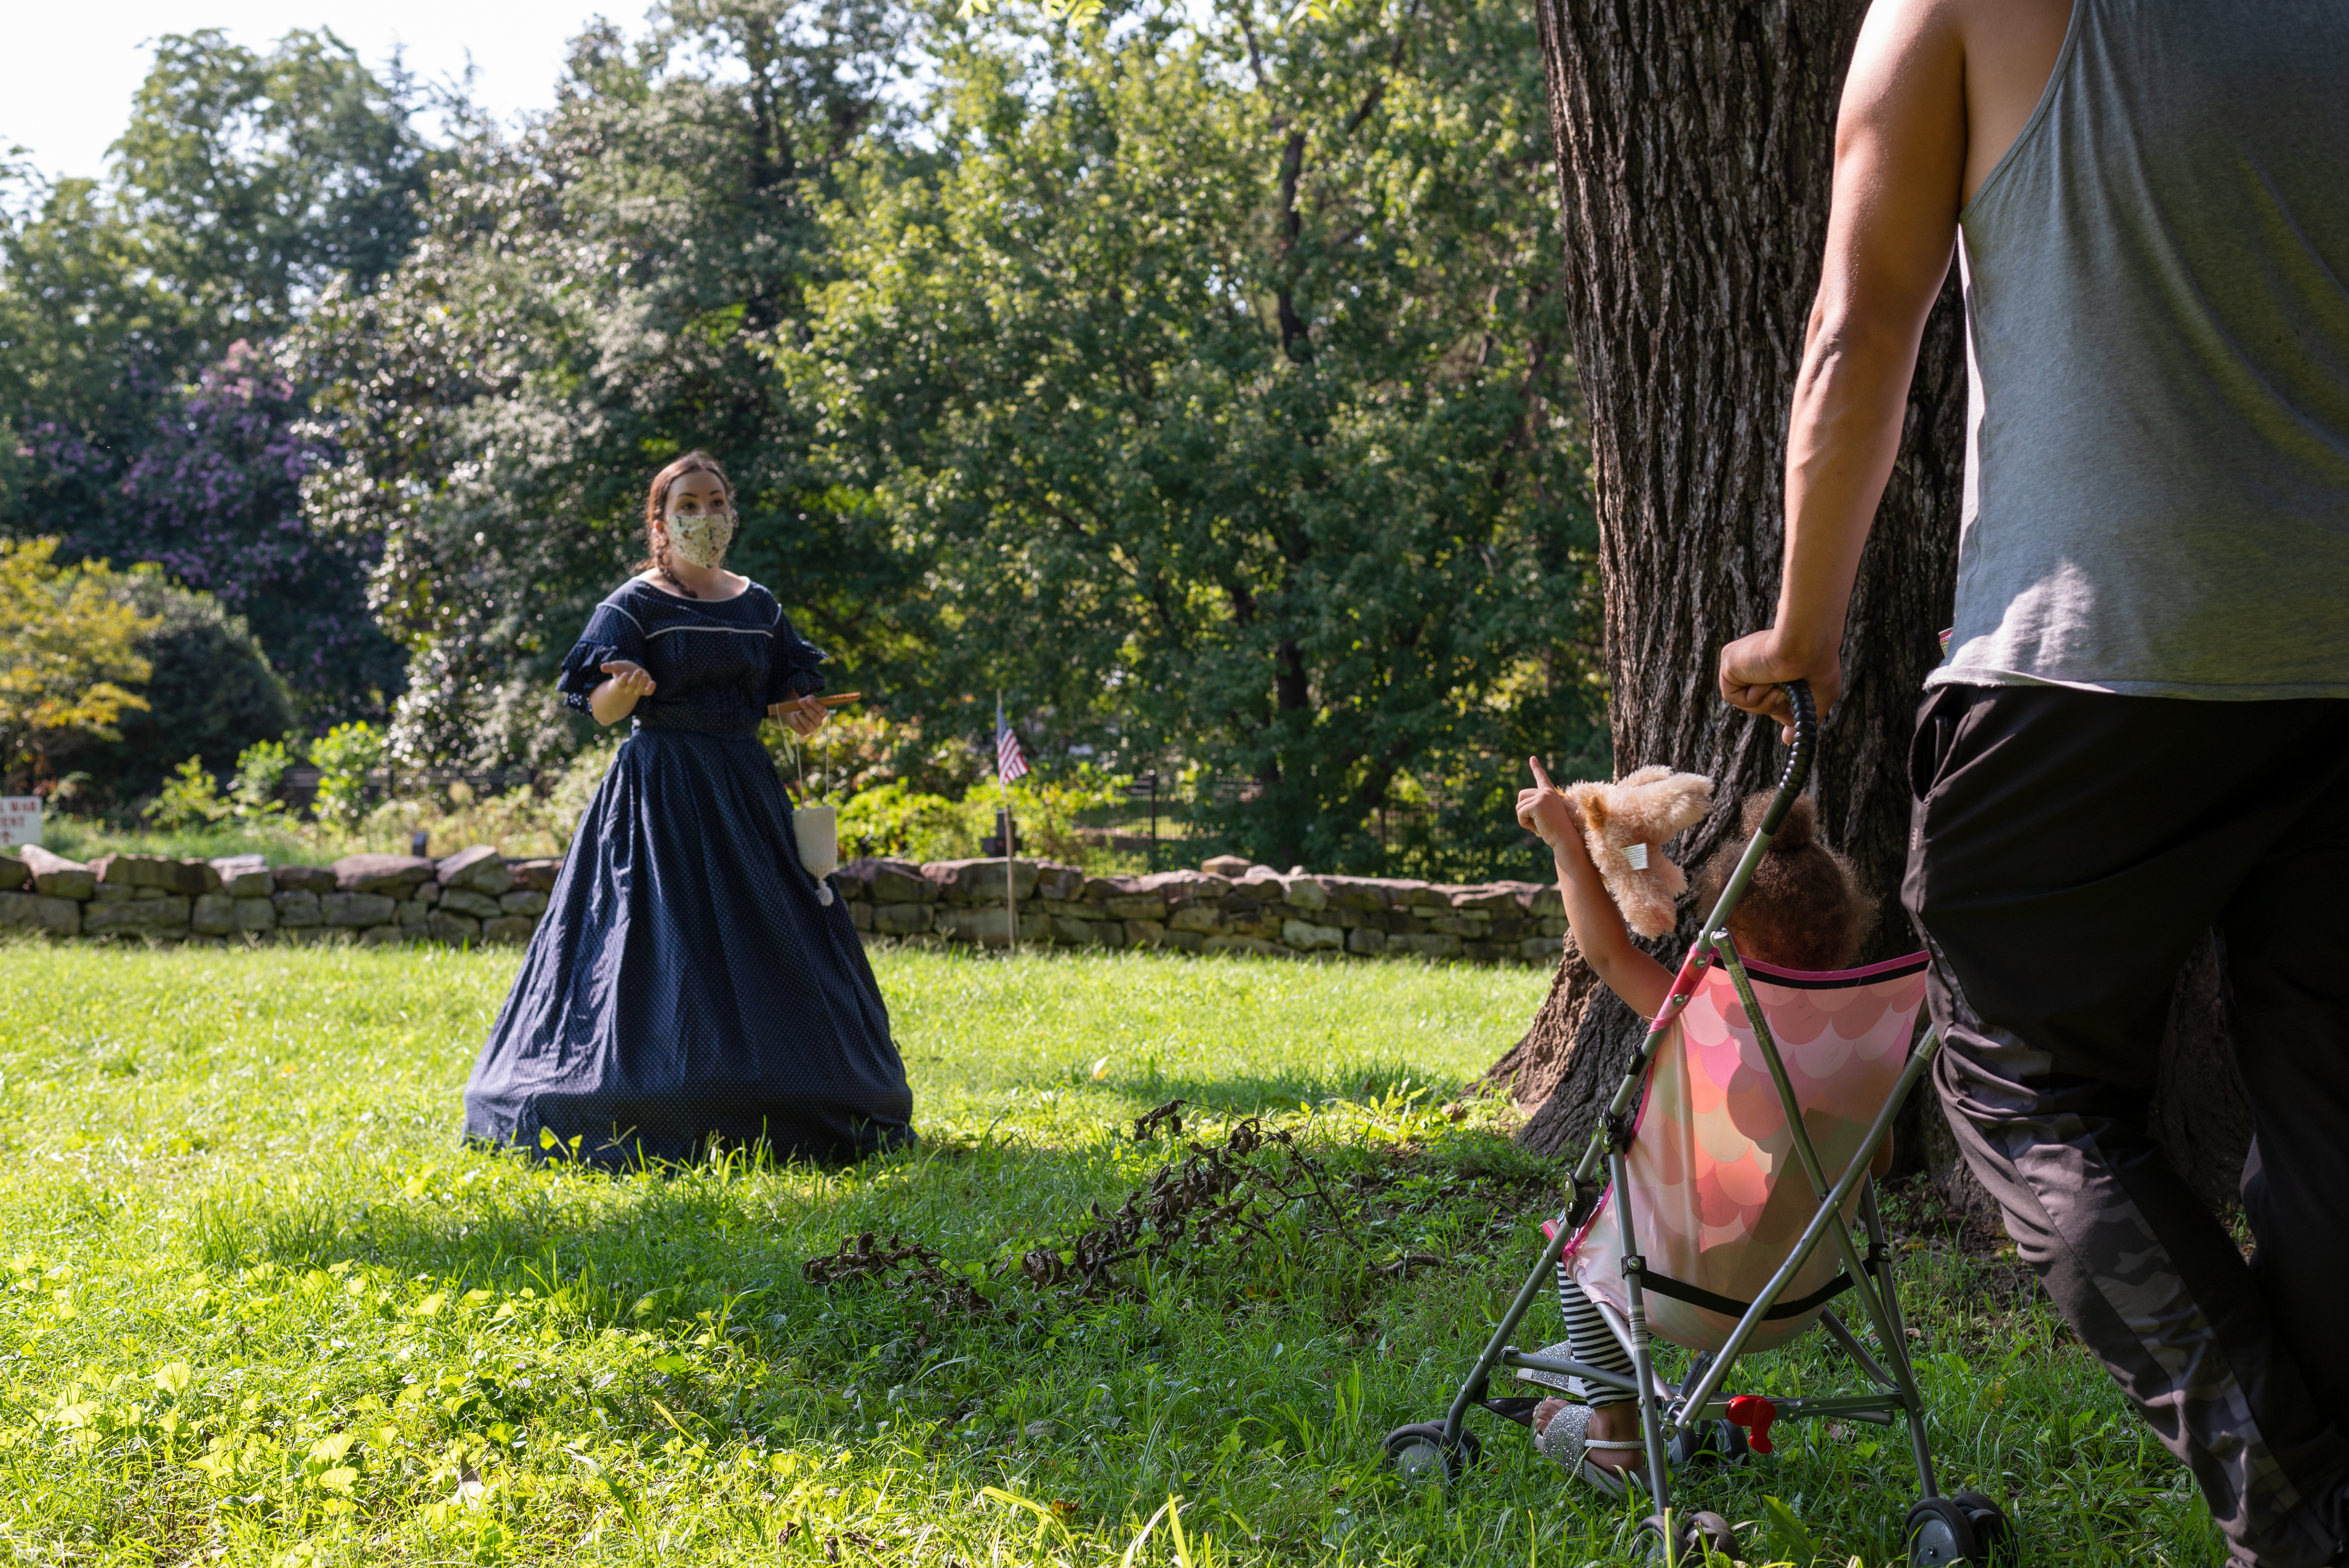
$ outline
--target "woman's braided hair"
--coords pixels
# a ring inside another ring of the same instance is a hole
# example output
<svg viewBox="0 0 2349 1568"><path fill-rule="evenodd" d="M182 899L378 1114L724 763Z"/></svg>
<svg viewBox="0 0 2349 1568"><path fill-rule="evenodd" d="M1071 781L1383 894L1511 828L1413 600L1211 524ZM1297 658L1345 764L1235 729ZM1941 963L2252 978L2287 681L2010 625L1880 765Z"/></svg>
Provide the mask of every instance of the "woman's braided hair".
<svg viewBox="0 0 2349 1568"><path fill-rule="evenodd" d="M734 492L731 482L715 458L698 449L675 459L654 477L647 494L645 521L647 557L631 569L636 572L653 571L682 595L690 598L698 597L672 573L668 565L665 530L665 510L670 487L682 476L696 471L712 473L724 488L730 506Z"/></svg>

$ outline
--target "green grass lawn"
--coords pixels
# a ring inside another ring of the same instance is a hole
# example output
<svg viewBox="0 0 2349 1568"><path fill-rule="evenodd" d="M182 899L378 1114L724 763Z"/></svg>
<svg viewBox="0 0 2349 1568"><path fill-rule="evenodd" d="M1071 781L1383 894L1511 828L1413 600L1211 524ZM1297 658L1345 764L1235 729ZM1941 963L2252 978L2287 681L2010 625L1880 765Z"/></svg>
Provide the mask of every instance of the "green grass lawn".
<svg viewBox="0 0 2349 1568"><path fill-rule="evenodd" d="M898 952L875 958L916 1092L921 1148L838 1172L720 1165L663 1177L605 1178L457 1148L462 1078L514 968L513 954L315 950L145 953L21 946L0 949L0 1537L21 1563L476 1562L1011 1564L1503 1563L1563 1568L1622 1560L1637 1515L1568 1489L1516 1429L1484 1419L1485 1460L1461 1485L1406 1487L1379 1472L1377 1440L1392 1426L1440 1416L1454 1383L1527 1264L1553 1170L1436 1108L1516 1037L1546 983L1538 974L1448 967L1282 965L1141 955L1003 958ZM1905 1281L1945 1484L2007 1499L2036 1564L2211 1563L2219 1541L2187 1480L2013 1274L1920 1241ZM1067 1239L1183 1149L1132 1137L1135 1116L1174 1096L1198 1107L1186 1136L1218 1142L1234 1119L1260 1113L1346 1181L1353 1240L1314 1239L1306 1211L1265 1204L1266 1243L1174 1241L1104 1301L987 1274L995 1304L974 1315L908 1288L807 1283L802 1265L864 1230L925 1243L964 1277ZM1889 1564L1914 1482L1898 1432L1781 1429L1778 1455L1683 1494L1744 1523L1747 1561ZM1836 1379L1816 1349L1756 1359L1747 1388ZM1557 1309L1545 1302L1526 1337L1553 1337ZM1381 1270L1408 1253L1442 1265Z"/></svg>

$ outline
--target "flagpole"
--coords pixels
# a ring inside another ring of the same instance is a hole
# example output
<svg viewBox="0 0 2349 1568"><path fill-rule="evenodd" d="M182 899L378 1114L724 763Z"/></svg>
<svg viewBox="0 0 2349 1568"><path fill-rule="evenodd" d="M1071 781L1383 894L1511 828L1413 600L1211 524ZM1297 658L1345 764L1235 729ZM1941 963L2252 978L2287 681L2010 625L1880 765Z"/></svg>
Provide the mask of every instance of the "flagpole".
<svg viewBox="0 0 2349 1568"><path fill-rule="evenodd" d="M1002 802L1002 844L1006 874L1007 916L1007 952L1017 954L1017 924L1013 852L1016 829L1013 821L1005 767L1003 743L1005 728L1002 692L999 687L997 719L997 758L999 791Z"/></svg>

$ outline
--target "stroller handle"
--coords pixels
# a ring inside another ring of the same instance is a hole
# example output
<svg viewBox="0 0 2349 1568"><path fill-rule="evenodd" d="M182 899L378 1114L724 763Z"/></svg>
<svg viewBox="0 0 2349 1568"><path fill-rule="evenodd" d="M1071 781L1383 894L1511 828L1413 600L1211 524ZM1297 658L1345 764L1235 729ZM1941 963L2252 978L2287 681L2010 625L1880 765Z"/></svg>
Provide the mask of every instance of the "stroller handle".
<svg viewBox="0 0 2349 1568"><path fill-rule="evenodd" d="M1759 830L1764 838L1775 836L1795 800L1806 787L1813 768L1816 751L1818 723L1816 703L1806 681L1798 679L1782 684L1795 713L1795 739L1777 789Z"/></svg>

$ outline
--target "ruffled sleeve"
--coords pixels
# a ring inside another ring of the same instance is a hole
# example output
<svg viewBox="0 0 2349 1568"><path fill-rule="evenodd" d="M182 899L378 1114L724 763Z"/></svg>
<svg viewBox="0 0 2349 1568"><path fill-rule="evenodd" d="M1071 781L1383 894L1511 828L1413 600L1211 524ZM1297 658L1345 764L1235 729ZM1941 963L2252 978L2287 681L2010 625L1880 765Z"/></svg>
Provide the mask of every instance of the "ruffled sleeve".
<svg viewBox="0 0 2349 1568"><path fill-rule="evenodd" d="M775 614L766 701L769 705L823 691L826 684L819 667L830 655L823 649L799 635L779 606Z"/></svg>
<svg viewBox="0 0 2349 1568"><path fill-rule="evenodd" d="M598 605L578 642L565 657L557 684L566 707L581 713L590 713L589 696L608 677L600 666L608 661L623 659L644 665L647 657L645 635L637 622L617 601L616 595Z"/></svg>

